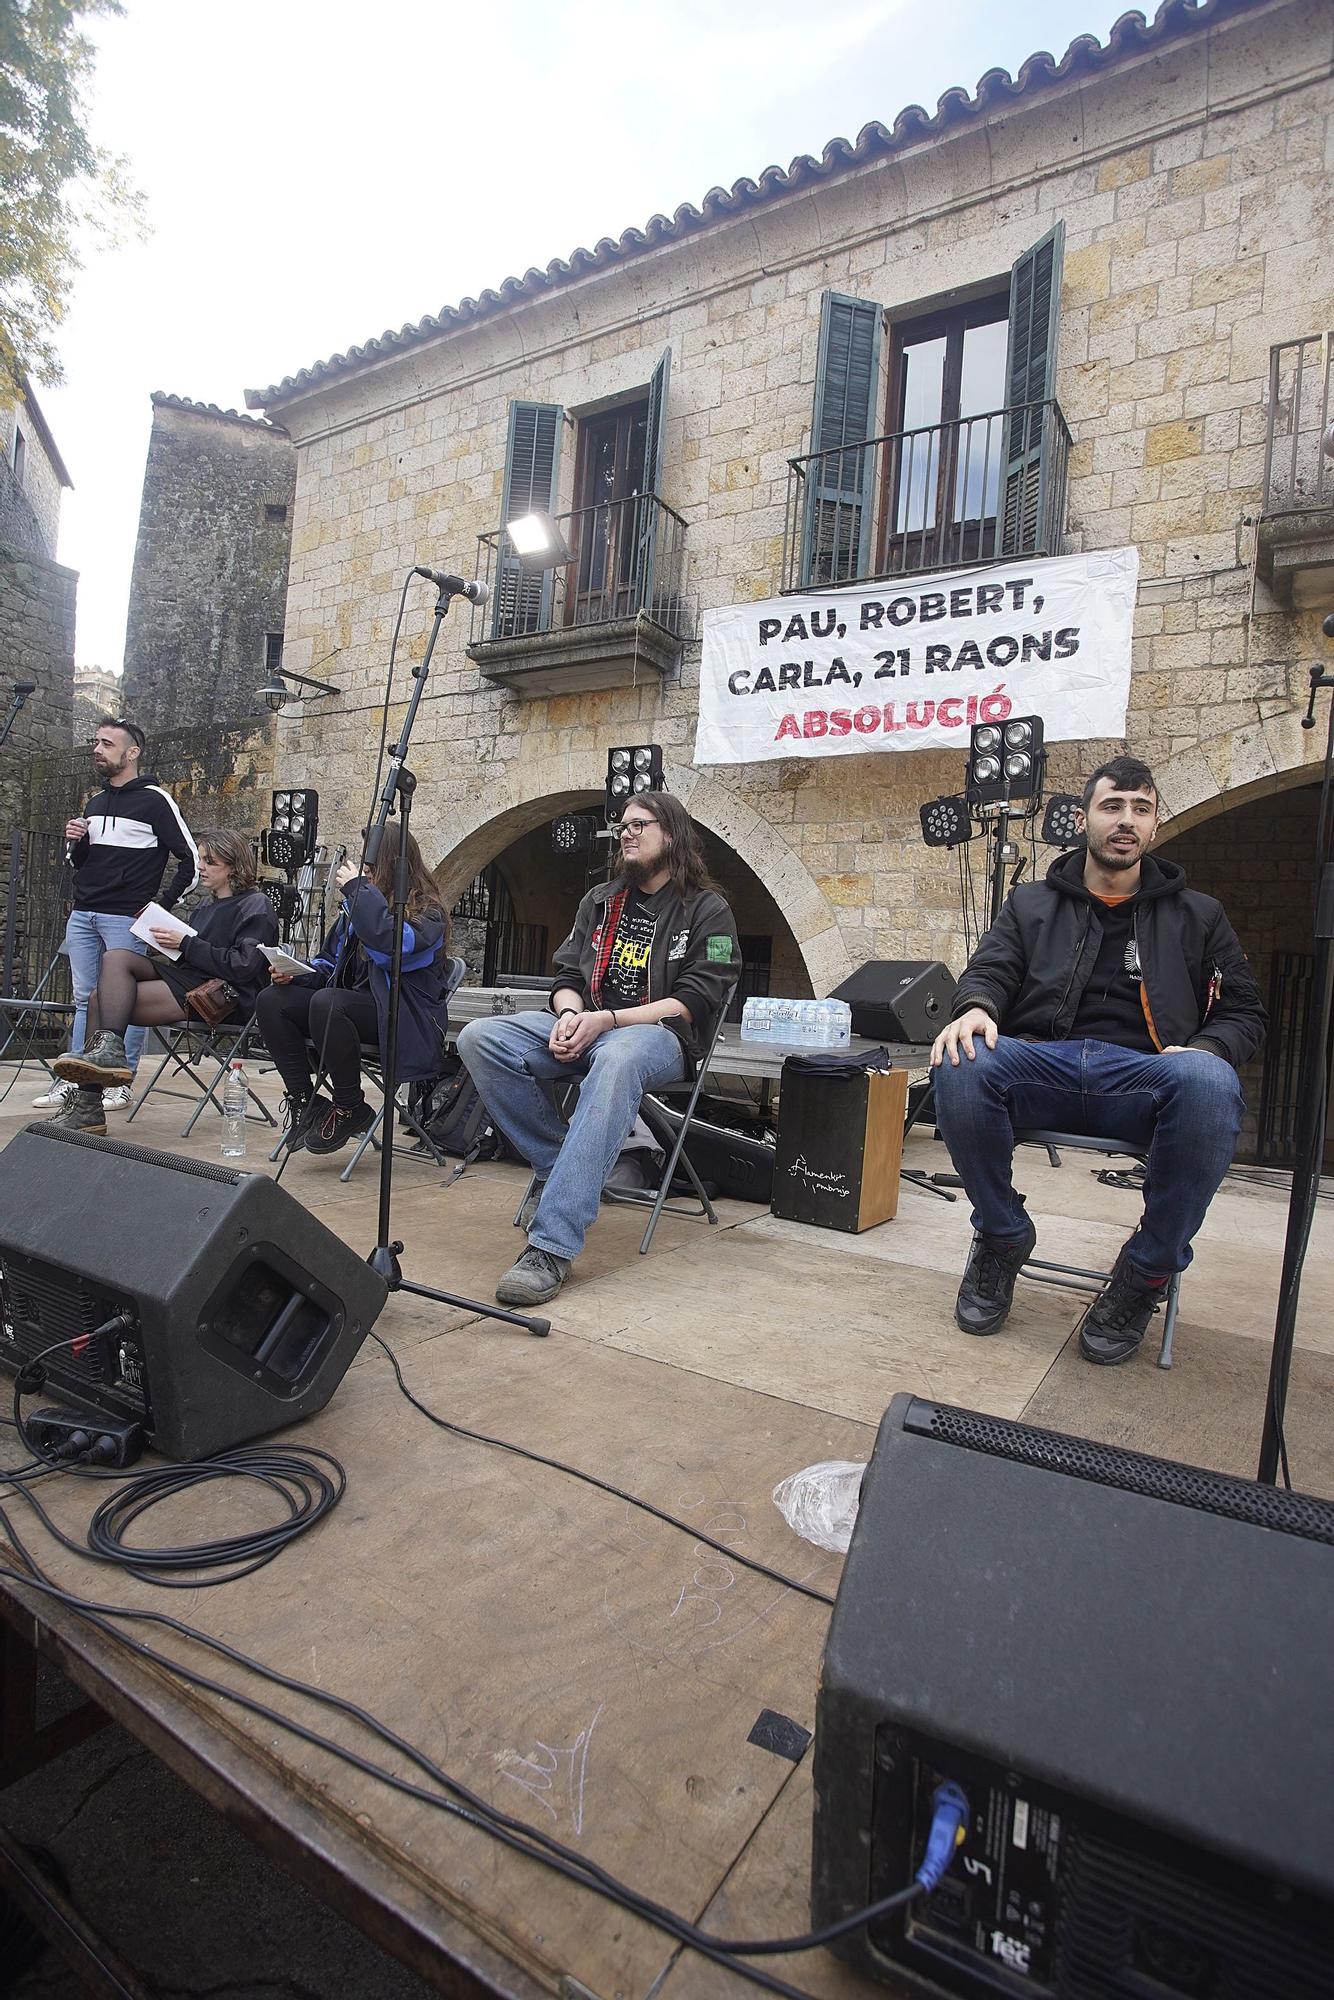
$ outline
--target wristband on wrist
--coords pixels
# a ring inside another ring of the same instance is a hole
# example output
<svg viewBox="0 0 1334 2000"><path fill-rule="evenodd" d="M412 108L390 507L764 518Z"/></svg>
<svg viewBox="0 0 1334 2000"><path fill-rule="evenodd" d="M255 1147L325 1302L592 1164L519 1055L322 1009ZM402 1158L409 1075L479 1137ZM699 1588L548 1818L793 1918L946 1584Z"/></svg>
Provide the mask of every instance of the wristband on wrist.
<svg viewBox="0 0 1334 2000"><path fill-rule="evenodd" d="M604 1010L609 1016L614 1030L618 1025L615 1009L608 1008Z"/></svg>
<svg viewBox="0 0 1334 2000"><path fill-rule="evenodd" d="M576 1015L581 1011L572 1007L567 1007L558 1011L557 1020L563 1019L568 1015Z"/></svg>

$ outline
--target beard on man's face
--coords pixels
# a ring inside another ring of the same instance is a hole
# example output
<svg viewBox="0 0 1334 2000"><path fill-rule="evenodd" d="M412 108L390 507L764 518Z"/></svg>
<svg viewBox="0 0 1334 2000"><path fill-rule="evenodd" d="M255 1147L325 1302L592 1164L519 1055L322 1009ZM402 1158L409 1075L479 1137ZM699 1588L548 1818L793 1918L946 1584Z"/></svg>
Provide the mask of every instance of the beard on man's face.
<svg viewBox="0 0 1334 2000"><path fill-rule="evenodd" d="M652 874L659 871L667 860L665 851L657 860L650 862L642 860L637 856L622 856L622 873L625 880L633 887L643 887Z"/></svg>

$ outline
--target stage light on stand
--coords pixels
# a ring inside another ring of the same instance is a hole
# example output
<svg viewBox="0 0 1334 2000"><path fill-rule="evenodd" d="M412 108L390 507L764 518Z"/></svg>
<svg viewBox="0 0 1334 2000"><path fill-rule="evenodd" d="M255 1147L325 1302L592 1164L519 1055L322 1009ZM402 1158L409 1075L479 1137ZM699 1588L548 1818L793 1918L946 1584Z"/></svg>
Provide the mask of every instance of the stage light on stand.
<svg viewBox="0 0 1334 2000"><path fill-rule="evenodd" d="M1051 796L1048 801L1040 833L1042 843L1064 849L1076 846L1085 836L1076 826L1075 817L1081 810L1081 801L1077 795L1057 793Z"/></svg>
<svg viewBox="0 0 1334 2000"><path fill-rule="evenodd" d="M589 815L565 815L552 822L552 845L555 853L565 855L575 855L588 852L594 847L596 836L596 821Z"/></svg>
<svg viewBox="0 0 1334 2000"><path fill-rule="evenodd" d="M609 750L605 786L605 811L608 821L618 819L625 804L631 796L665 787L661 746L650 744L635 746L621 746Z"/></svg>
<svg viewBox="0 0 1334 2000"><path fill-rule="evenodd" d="M952 847L972 839L975 830L968 808L968 801L961 795L943 795L919 807L922 838L928 847Z"/></svg>
<svg viewBox="0 0 1334 2000"><path fill-rule="evenodd" d="M1045 757L1042 719L1036 716L1014 718L1003 725L984 723L972 726L966 784L966 800L974 807L1003 801L1037 799L1041 794Z"/></svg>
<svg viewBox="0 0 1334 2000"><path fill-rule="evenodd" d="M315 790L277 790L273 791L267 857L273 865L288 869L298 866L312 858L315 850L318 822L318 794ZM290 855L290 859L280 861L274 843L279 836L278 848Z"/></svg>

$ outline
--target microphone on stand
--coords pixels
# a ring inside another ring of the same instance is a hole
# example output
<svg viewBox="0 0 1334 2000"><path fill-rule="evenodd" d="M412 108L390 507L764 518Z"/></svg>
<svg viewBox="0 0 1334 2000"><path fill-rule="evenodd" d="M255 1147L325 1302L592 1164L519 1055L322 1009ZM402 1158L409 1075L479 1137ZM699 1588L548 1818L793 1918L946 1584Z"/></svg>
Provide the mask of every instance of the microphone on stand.
<svg viewBox="0 0 1334 2000"><path fill-rule="evenodd" d="M460 576L436 571L424 566L415 566L413 573L434 583L439 590L463 596L471 603L481 605L487 601L489 594L487 585L479 581L469 581Z"/></svg>

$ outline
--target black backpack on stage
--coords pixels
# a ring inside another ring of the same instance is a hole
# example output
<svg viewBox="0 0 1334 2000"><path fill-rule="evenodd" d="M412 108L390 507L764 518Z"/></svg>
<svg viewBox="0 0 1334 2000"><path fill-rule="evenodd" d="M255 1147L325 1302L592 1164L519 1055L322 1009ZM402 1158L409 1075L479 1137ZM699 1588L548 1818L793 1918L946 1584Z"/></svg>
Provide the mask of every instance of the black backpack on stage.
<svg viewBox="0 0 1334 2000"><path fill-rule="evenodd" d="M409 1085L408 1108L439 1151L461 1158L465 1165L473 1161L514 1157L487 1110L472 1079L458 1055L451 1051L445 1058L445 1066L439 1078Z"/></svg>

